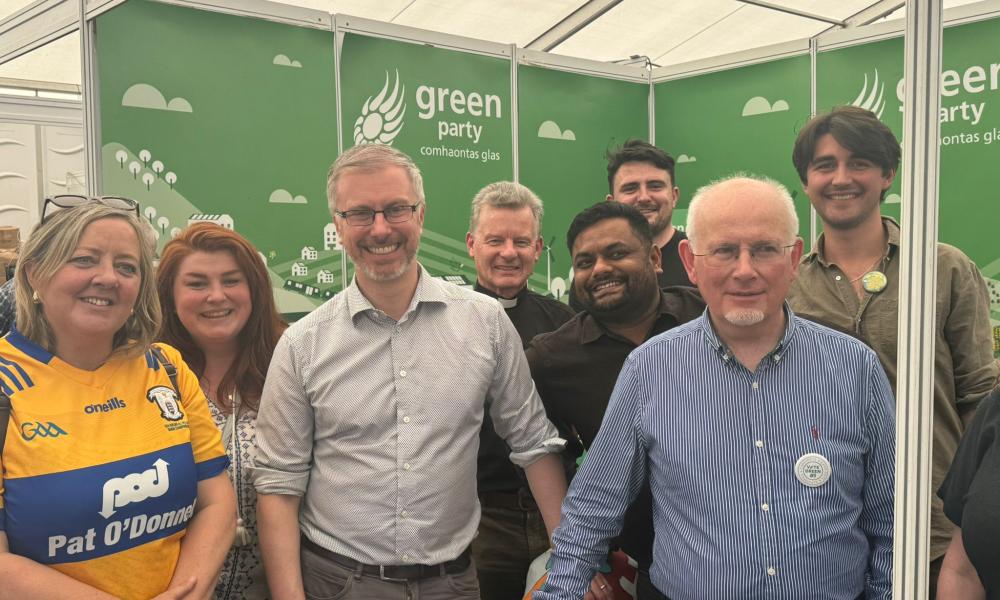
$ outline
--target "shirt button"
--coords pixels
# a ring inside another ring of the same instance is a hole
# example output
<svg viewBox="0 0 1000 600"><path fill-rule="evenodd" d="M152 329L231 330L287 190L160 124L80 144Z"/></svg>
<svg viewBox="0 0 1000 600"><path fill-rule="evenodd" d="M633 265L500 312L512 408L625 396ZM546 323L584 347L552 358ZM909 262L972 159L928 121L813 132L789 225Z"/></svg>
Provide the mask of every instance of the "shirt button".
<svg viewBox="0 0 1000 600"><path fill-rule="evenodd" d="M772 567L768 567L767 572L768 575L771 576L775 576L776 574L776 569Z"/></svg>
<svg viewBox="0 0 1000 600"><path fill-rule="evenodd" d="M755 446L759 448L763 448L764 446L764 442L761 440L756 440L755 442Z"/></svg>
<svg viewBox="0 0 1000 600"><path fill-rule="evenodd" d="M767 503L763 503L761 506L761 510L765 512L769 511L769 506Z"/></svg>
<svg viewBox="0 0 1000 600"><path fill-rule="evenodd" d="M403 561L409 561L409 557L410 558L408 554L402 554L401 557Z"/></svg>
<svg viewBox="0 0 1000 600"><path fill-rule="evenodd" d="M752 384L752 389L756 389L755 390L759 388L759 386L758 382L754 381Z"/></svg>
<svg viewBox="0 0 1000 600"><path fill-rule="evenodd" d="M400 377L404 377L404 379L407 375L407 373L405 370L401 370L399 373Z"/></svg>
<svg viewBox="0 0 1000 600"><path fill-rule="evenodd" d="M409 423L410 421L411 420L409 416L404 416L402 420L403 420L404 423Z"/></svg>
<svg viewBox="0 0 1000 600"><path fill-rule="evenodd" d="M400 516L401 517L405 518L407 515L408 514L406 510L402 510L404 511L401 511Z"/></svg>
<svg viewBox="0 0 1000 600"><path fill-rule="evenodd" d="M410 463L404 463L403 466L404 470L410 470L411 468L411 467Z"/></svg>
<svg viewBox="0 0 1000 600"><path fill-rule="evenodd" d="M396 332L399 333L402 331L402 328L398 326L395 329Z"/></svg>

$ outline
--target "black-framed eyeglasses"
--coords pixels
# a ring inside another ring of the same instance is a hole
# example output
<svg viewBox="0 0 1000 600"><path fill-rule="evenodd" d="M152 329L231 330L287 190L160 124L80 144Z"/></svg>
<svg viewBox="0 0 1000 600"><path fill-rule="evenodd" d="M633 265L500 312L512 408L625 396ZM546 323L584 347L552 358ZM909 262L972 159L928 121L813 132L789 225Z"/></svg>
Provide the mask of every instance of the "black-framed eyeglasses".
<svg viewBox="0 0 1000 600"><path fill-rule="evenodd" d="M60 210L73 208L93 203L97 203L108 207L126 212L134 212L137 217L141 216L138 202L128 198L113 196L102 196L94 197L83 195L65 194L45 198L43 206L41 221L43 223L54 214Z"/></svg>
<svg viewBox="0 0 1000 600"><path fill-rule="evenodd" d="M346 220L349 225L356 226L368 226L374 223L376 214L382 214L384 219L390 223L401 223L409 221L420 205L420 203L409 205L397 205L391 206L382 210L364 209L354 209L346 211L334 211L336 215Z"/></svg>
<svg viewBox="0 0 1000 600"><path fill-rule="evenodd" d="M694 253L694 256L703 257L708 266L718 268L730 266L737 262L742 252L743 247L736 244L723 244L703 254ZM795 246L795 244L782 245L768 242L760 242L747 247L752 264L759 265L773 263L783 257L786 250Z"/></svg>

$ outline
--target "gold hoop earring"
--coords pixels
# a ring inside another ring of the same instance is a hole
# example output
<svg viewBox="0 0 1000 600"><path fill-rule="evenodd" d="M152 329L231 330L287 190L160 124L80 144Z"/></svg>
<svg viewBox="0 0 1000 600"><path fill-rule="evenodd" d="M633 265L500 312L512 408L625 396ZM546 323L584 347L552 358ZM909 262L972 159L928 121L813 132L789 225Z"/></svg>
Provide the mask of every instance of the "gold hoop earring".
<svg viewBox="0 0 1000 600"><path fill-rule="evenodd" d="M32 294L32 300L34 304L41 304L42 302L41 298L40 297L37 292L38 291L33 291Z"/></svg>

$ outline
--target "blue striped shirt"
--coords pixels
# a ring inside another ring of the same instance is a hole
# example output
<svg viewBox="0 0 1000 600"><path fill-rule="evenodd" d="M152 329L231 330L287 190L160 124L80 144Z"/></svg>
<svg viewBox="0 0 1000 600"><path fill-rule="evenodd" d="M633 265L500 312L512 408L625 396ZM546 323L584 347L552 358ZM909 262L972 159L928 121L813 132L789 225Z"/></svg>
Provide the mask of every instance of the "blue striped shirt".
<svg viewBox="0 0 1000 600"><path fill-rule="evenodd" d="M852 600L863 592L870 599L891 598L894 454L894 402L890 386L874 352L855 339L797 317L786 307L788 321L781 341L752 372L744 367L713 331L708 314L649 340L630 355L620 374L599 433L564 502L562 524L554 534L555 560L546 586L534 596L536 600L581 599L598 565L605 559L609 540L619 531L625 511L647 476L651 478L655 539L651 578L655 586L673 600L706 599L819 599ZM823 455L831 464L831 479L819 487L804 486L795 475L796 461L809 452Z"/></svg>

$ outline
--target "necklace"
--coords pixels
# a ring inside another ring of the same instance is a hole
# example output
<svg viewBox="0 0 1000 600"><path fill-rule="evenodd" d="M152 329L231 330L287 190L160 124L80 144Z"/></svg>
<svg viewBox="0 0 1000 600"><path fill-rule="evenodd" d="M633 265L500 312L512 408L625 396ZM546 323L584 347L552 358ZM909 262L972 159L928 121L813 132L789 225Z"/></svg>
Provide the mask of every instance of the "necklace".
<svg viewBox="0 0 1000 600"><path fill-rule="evenodd" d="M861 272L858 276L851 279L848 281L853 284L864 277L864 276L873 271L874 268L881 263L885 255L883 254L876 259L869 267Z"/></svg>

